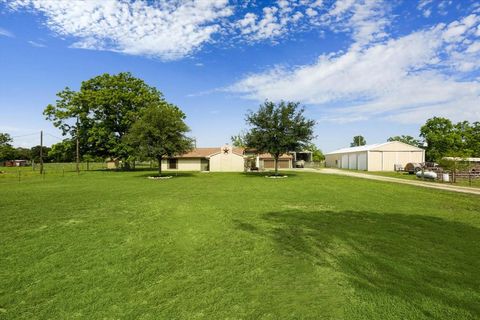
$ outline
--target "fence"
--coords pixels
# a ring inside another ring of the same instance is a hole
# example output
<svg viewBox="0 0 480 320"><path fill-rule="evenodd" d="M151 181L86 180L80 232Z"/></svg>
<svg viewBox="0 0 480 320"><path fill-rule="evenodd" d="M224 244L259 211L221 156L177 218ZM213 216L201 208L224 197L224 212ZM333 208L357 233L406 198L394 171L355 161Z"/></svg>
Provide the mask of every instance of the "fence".
<svg viewBox="0 0 480 320"><path fill-rule="evenodd" d="M102 162L83 162L79 163L79 173L77 173L76 166L77 166L75 162L71 163L44 163L43 170L43 174L40 174L40 166L38 163L20 167L0 167L0 183L35 181L42 181L50 178L71 177L90 171L106 171L107 167L106 163ZM148 168L147 169L154 167L150 162L135 162L135 168L140 169Z"/></svg>
<svg viewBox="0 0 480 320"><path fill-rule="evenodd" d="M453 172L449 172L441 170L429 170L437 173L437 181L442 182L457 183L463 185L476 186L480 186L480 171L471 171ZM448 180L445 180L446 176L448 176Z"/></svg>

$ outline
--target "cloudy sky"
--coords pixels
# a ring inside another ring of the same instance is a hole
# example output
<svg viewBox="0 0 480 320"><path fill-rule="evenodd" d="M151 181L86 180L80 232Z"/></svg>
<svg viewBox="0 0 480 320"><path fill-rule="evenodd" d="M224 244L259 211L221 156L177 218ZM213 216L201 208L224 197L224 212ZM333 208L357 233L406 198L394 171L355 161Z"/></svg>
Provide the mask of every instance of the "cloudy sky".
<svg viewBox="0 0 480 320"><path fill-rule="evenodd" d="M301 101L309 118L317 120L316 143L325 151L347 146L355 134L364 135L368 143L384 142L391 135L409 134L417 137L419 126L432 116L443 116L456 120L480 121L480 2L465 0L281 0L277 1L179 0L139 1L115 0L0 0L0 132L10 132L18 146L30 146L38 143L35 133L42 129L46 132L46 144L57 143L60 133L41 116L45 105L55 102L55 94L66 86L77 89L82 81L103 73L131 72L162 91L168 100L180 106L187 114L187 121L200 146L217 146L229 141L229 137L245 128L244 115L249 110L255 110L264 99Z"/></svg>

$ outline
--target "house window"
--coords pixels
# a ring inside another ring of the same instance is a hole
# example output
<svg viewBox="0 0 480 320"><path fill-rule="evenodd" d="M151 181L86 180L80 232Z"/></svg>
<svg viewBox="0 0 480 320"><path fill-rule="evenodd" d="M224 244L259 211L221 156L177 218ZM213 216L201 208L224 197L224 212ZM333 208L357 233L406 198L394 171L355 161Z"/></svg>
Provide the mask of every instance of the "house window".
<svg viewBox="0 0 480 320"><path fill-rule="evenodd" d="M168 169L177 169L177 159L168 159Z"/></svg>

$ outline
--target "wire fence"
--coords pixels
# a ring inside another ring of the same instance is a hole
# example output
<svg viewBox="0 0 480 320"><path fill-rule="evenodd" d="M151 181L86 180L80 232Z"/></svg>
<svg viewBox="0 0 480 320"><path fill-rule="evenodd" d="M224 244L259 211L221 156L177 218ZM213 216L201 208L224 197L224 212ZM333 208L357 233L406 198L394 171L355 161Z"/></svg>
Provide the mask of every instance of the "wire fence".
<svg viewBox="0 0 480 320"><path fill-rule="evenodd" d="M1 167L0 165L0 183L7 183L33 181L40 181L48 179L64 177L71 177L97 171L108 171L107 163L103 162L83 162L79 163L79 172L77 172L77 166L75 162L69 163L44 163L43 172L40 172L40 164L34 163L27 166ZM156 166L152 163L148 162L136 162L132 169L143 169L141 170L150 169L155 170Z"/></svg>

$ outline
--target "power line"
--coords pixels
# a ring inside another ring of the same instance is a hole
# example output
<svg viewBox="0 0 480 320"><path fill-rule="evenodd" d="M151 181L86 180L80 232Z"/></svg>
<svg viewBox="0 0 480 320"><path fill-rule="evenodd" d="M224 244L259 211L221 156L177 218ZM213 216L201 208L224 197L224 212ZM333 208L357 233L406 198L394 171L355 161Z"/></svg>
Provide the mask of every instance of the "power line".
<svg viewBox="0 0 480 320"><path fill-rule="evenodd" d="M44 132L45 134L51 137L55 138L59 140L63 140L67 138L64 137L62 138L51 134L47 132Z"/></svg>
<svg viewBox="0 0 480 320"><path fill-rule="evenodd" d="M35 133L20 135L15 136L11 136L12 140L14 138L24 137L29 136L38 135L38 132L35 132Z"/></svg>

